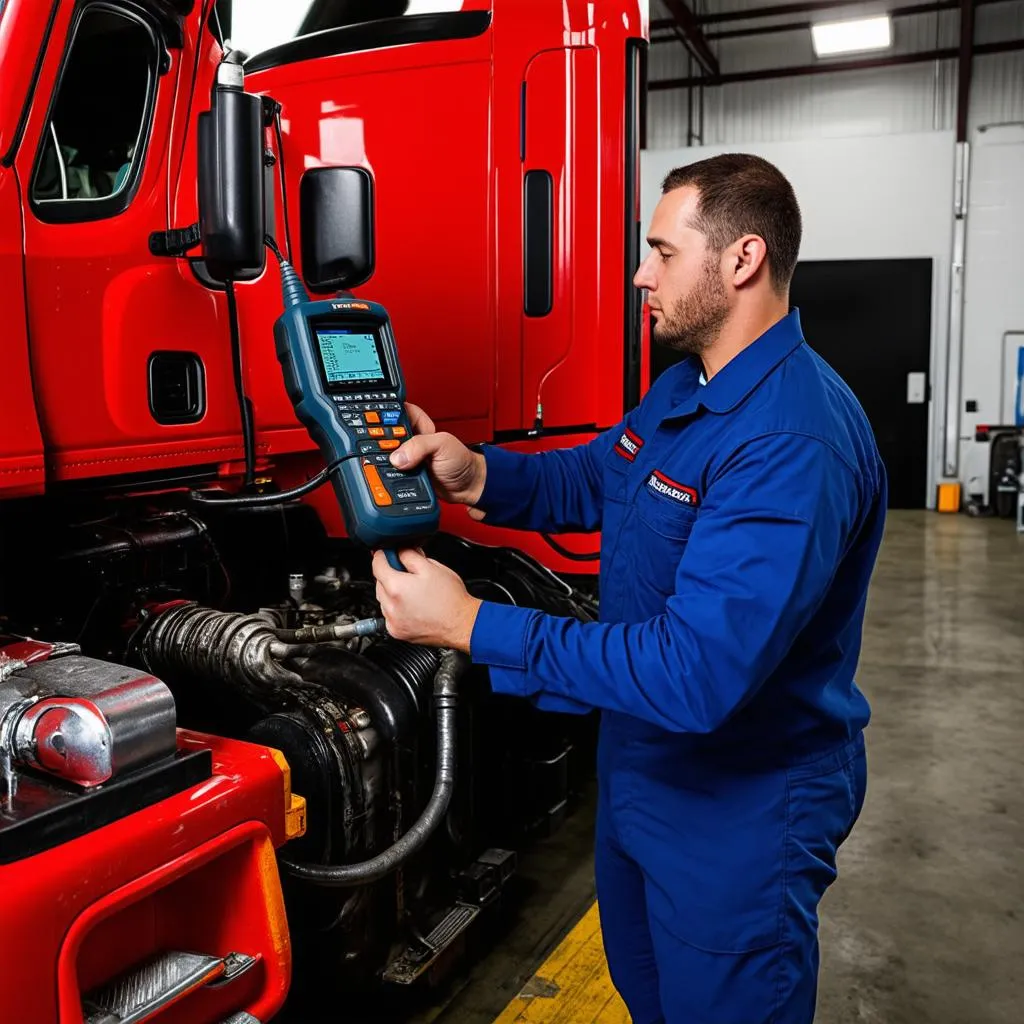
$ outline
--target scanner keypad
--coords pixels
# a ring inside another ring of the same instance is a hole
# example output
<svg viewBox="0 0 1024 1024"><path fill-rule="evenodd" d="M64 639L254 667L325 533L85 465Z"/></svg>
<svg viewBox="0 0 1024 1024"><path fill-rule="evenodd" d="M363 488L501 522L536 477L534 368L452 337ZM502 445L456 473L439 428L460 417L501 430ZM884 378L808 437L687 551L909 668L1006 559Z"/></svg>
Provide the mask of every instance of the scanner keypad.
<svg viewBox="0 0 1024 1024"><path fill-rule="evenodd" d="M411 433L396 393L373 392L333 398L343 423L357 438L363 472L376 505L388 508L390 514L421 514L432 510L422 469L409 473L395 469L390 462L390 455Z"/></svg>

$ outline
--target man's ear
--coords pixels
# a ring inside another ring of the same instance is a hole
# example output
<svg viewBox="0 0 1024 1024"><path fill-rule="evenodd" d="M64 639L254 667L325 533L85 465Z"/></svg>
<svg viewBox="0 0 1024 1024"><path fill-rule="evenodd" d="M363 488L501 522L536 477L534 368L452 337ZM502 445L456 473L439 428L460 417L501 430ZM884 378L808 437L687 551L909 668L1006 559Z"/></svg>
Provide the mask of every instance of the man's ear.
<svg viewBox="0 0 1024 1024"><path fill-rule="evenodd" d="M732 277L732 285L738 288L747 285L755 279L762 268L767 266L767 247L763 238L754 234L748 234L737 240L729 249L729 258L728 270Z"/></svg>

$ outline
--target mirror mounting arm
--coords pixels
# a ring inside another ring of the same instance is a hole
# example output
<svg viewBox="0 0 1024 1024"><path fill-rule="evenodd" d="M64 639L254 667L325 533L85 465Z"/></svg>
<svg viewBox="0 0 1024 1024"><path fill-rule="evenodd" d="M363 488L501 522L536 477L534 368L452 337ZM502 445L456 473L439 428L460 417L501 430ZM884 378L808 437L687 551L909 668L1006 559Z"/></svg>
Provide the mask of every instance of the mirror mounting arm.
<svg viewBox="0 0 1024 1024"><path fill-rule="evenodd" d="M159 257L182 257L200 244L202 240L199 223L193 223L190 227L152 232L149 237L149 249L152 256Z"/></svg>

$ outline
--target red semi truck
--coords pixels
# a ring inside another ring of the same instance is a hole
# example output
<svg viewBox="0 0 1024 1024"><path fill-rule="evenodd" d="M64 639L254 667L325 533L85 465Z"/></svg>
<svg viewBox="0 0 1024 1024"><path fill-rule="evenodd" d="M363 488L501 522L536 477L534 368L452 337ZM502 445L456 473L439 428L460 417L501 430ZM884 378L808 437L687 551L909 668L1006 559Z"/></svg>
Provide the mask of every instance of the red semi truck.
<svg viewBox="0 0 1024 1024"><path fill-rule="evenodd" d="M376 614L366 552L348 540L330 487L291 502L274 496L314 475L324 463L293 411L274 350L272 327L282 308L278 274L262 257L224 275L200 205L203 166L231 181L232 123L210 127L212 98L225 81L257 97L266 227L318 295L350 289L389 308L412 399L462 439L534 450L578 444L617 422L647 385L639 299L629 283L639 252L639 132L648 22L643 0L452 0L442 3L317 0L303 5L290 38L252 56L225 48L243 0L5 0L0 10L0 512L0 1018L26 1024L269 1021L293 992L407 984L438 970L495 906L523 843L556 827L587 763L588 721L536 712L490 694L483 670L462 667L456 712L435 697L451 669L434 652L375 636L302 643L310 627L347 627ZM595 615L596 537L540 537L491 529L449 509L430 551L460 571L475 594L584 617ZM421 842L409 846L410 829L438 795L439 742L449 744L457 782ZM313 185L322 168L358 168L371 187L355 206ZM345 884L319 884L304 868L355 865Z"/></svg>

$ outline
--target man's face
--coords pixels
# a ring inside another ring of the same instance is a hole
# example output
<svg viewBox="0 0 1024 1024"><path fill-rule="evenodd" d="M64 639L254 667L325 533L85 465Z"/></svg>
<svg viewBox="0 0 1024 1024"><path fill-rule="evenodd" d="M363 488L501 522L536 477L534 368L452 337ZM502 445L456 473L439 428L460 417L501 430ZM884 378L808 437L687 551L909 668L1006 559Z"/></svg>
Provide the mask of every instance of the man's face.
<svg viewBox="0 0 1024 1024"><path fill-rule="evenodd" d="M708 251L706 236L692 226L696 219L698 198L697 189L689 186L671 191L661 198L652 218L648 239L651 250L634 277L634 286L648 290L648 297L654 323L654 337L661 344L691 354L699 355L713 343L730 313L729 297L722 276L722 253Z"/></svg>

